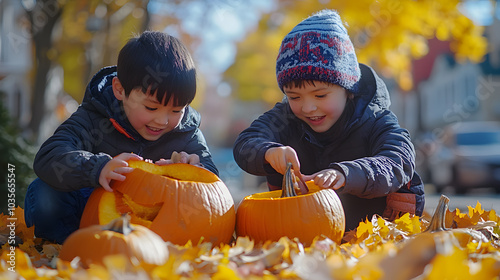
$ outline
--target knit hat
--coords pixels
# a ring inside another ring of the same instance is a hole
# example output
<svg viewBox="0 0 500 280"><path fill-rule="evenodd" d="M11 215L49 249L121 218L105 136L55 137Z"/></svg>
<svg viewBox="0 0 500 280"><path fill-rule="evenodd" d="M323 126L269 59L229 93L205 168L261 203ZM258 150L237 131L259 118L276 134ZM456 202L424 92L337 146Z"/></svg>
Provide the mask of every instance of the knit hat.
<svg viewBox="0 0 500 280"><path fill-rule="evenodd" d="M290 31L285 37L282 42L277 59L276 68L277 82L282 91L284 85L295 80L310 80L321 81L339 85L352 92L357 92L357 84L361 75L353 45L342 22L340 17L335 10L323 10L314 14L301 22Z"/></svg>

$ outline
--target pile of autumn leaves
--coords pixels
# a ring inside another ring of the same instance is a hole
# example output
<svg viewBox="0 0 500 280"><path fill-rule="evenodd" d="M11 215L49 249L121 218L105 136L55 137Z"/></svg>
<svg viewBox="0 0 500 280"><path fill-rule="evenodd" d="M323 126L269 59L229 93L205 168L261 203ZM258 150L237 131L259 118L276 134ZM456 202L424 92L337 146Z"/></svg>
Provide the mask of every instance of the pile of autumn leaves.
<svg viewBox="0 0 500 280"><path fill-rule="evenodd" d="M20 207L15 210L17 219L15 231L18 244L15 250L15 268L14 273L8 262L11 249L7 240L9 236L8 221L9 216L0 214L0 244L5 243L0 250L0 279L124 279L192 279L388 279L410 279L418 276L421 279L497 279L500 274L500 227L500 218L494 210L484 211L479 201L474 209L469 206L468 213L461 213L458 209L446 212L446 228L469 228L484 235L483 239L464 242L451 234L444 238L438 234L425 238L417 239L429 225L429 218L403 216L392 223L377 216L360 224L357 229L346 234L343 243L339 245L326 238L318 237L309 248L299 242L283 237L277 242L268 242L262 245L257 245L247 238L237 238L231 245L222 245L214 247L209 242L201 242L197 244L188 243L183 246L166 243L169 250L169 259L162 266L126 261L123 256L111 256L106 258L103 265L93 265L84 269L76 258L71 262L64 262L57 257L62 245L46 243L39 239L34 238L33 228L27 228L23 219L23 211Z"/></svg>

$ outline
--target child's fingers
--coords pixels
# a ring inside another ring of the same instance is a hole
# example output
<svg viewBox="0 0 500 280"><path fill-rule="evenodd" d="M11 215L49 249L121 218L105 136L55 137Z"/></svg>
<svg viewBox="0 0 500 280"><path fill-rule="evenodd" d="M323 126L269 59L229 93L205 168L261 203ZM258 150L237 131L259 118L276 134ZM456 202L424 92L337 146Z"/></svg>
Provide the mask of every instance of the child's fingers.
<svg viewBox="0 0 500 280"><path fill-rule="evenodd" d="M112 188L109 186L109 182L105 179L100 179L99 182L102 188L107 191L109 192L113 192Z"/></svg>
<svg viewBox="0 0 500 280"><path fill-rule="evenodd" d="M200 163L200 159L198 155L196 154L190 154L188 157L188 163L194 165L198 164Z"/></svg>
<svg viewBox="0 0 500 280"><path fill-rule="evenodd" d="M124 167L128 167L128 163L127 161L117 157L111 160L106 164L107 170L112 171L118 168Z"/></svg>
<svg viewBox="0 0 500 280"><path fill-rule="evenodd" d="M180 157L181 157L179 153L175 151L173 153L172 151L171 159L172 163L176 163L180 162Z"/></svg>
<svg viewBox="0 0 500 280"><path fill-rule="evenodd" d="M302 175L299 168L300 168L299 166L298 168L293 166L293 163L292 165L292 169L295 176L301 179L302 179Z"/></svg>
<svg viewBox="0 0 500 280"><path fill-rule="evenodd" d="M155 162L156 165L166 165L171 164L174 162L170 159L166 160L167 159L161 159Z"/></svg>
<svg viewBox="0 0 500 280"><path fill-rule="evenodd" d="M117 160L126 161L131 159L142 160L144 159L140 156L136 154L130 153L122 153L120 154L113 159Z"/></svg>
<svg viewBox="0 0 500 280"><path fill-rule="evenodd" d="M315 175L314 174L312 175L302 175L302 177L304 180L305 181L310 181L315 179Z"/></svg>
<svg viewBox="0 0 500 280"><path fill-rule="evenodd" d="M114 171L115 172L119 174L126 174L131 172L135 169L134 168L128 167L118 167L120 168L115 168Z"/></svg>
<svg viewBox="0 0 500 280"><path fill-rule="evenodd" d="M189 157L187 153L183 151L182 151L178 154L180 155L180 159L179 162L182 163L188 163L188 159Z"/></svg>
<svg viewBox="0 0 500 280"><path fill-rule="evenodd" d="M324 183L325 181L324 174L322 173L320 173L316 175L314 179L314 183L318 186L322 188L324 187Z"/></svg>
<svg viewBox="0 0 500 280"><path fill-rule="evenodd" d="M280 162L280 166L281 174L284 174L286 171L288 163L291 163L295 175L298 176L300 175L300 165L297 156L295 152L292 148L287 147L285 151L284 157L278 162Z"/></svg>
<svg viewBox="0 0 500 280"><path fill-rule="evenodd" d="M144 159L140 156L136 154L129 153L127 157L127 160L132 159L142 160Z"/></svg>
<svg viewBox="0 0 500 280"><path fill-rule="evenodd" d="M299 172L300 174L300 165L296 153L294 149L288 146L282 146L278 147L274 147L267 150L265 154L265 159L278 173L283 174L286 172L287 163L290 162L292 163L292 168L294 169L294 173Z"/></svg>
<svg viewBox="0 0 500 280"><path fill-rule="evenodd" d="M116 172L110 172L107 177L108 181L110 178L111 180L124 181L126 179L125 175L120 174Z"/></svg>
<svg viewBox="0 0 500 280"><path fill-rule="evenodd" d="M300 190L302 194L308 193L309 191L309 189L304 179L304 177L299 171L299 175L298 179L299 177L298 185Z"/></svg>
<svg viewBox="0 0 500 280"><path fill-rule="evenodd" d="M184 151L178 152L175 151L172 153L171 160L174 163L188 163L189 161L189 155L185 152Z"/></svg>
<svg viewBox="0 0 500 280"><path fill-rule="evenodd" d="M112 188L108 185L102 185L102 186L104 189L105 190L109 192L113 192Z"/></svg>
<svg viewBox="0 0 500 280"><path fill-rule="evenodd" d="M284 174L286 171L286 157L275 157L271 163L271 164L276 171L281 174Z"/></svg>
<svg viewBox="0 0 500 280"><path fill-rule="evenodd" d="M336 177L335 173L334 172L322 171L311 175L314 176L313 180L316 185L322 188L328 188L332 187L335 181Z"/></svg>
<svg viewBox="0 0 500 280"><path fill-rule="evenodd" d="M330 173L325 176L323 186L325 188L332 188L337 180L338 180L338 178L335 173Z"/></svg>
<svg viewBox="0 0 500 280"><path fill-rule="evenodd" d="M180 153L173 151L171 159L165 160L167 159L161 159L155 162L155 164L160 165L165 165L175 163L186 163L195 165L200 163L199 156L195 154L188 154L185 152L180 152Z"/></svg>
<svg viewBox="0 0 500 280"><path fill-rule="evenodd" d="M300 177L301 176L300 169L300 163L297 155L294 149L290 147L287 146L286 148L285 157L285 169L286 171L286 166L288 162L292 163L292 168L294 171L294 173L295 175Z"/></svg>
<svg viewBox="0 0 500 280"><path fill-rule="evenodd" d="M332 188L335 190L339 189L345 185L345 177L343 176L338 175L337 177L337 181L334 184Z"/></svg>

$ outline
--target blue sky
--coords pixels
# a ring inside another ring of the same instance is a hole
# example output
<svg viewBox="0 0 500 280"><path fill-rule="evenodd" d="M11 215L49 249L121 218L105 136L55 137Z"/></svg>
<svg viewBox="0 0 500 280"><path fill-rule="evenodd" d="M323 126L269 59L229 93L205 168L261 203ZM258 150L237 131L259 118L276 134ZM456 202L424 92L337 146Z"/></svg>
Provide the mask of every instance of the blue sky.
<svg viewBox="0 0 500 280"><path fill-rule="evenodd" d="M171 15L175 13L175 16L183 19L181 24L183 29L190 34L202 37L202 46L195 51L194 55L198 69L204 72L211 71L215 71L221 73L227 69L233 62L236 54L236 42L243 39L247 32L257 24L263 12L270 12L274 7L274 1L266 0L256 0L252 1L242 0L217 0L213 1L195 0L186 1L178 4L172 4L165 0L152 0L148 7L149 11L153 14L160 15L164 14ZM168 26L164 31L175 36L178 31L176 26Z"/></svg>
<svg viewBox="0 0 500 280"><path fill-rule="evenodd" d="M469 0L467 1L463 1L459 6L460 11L469 18L474 21L475 24L484 26L491 25L495 17L498 19L500 18L500 6L497 1L483 0Z"/></svg>

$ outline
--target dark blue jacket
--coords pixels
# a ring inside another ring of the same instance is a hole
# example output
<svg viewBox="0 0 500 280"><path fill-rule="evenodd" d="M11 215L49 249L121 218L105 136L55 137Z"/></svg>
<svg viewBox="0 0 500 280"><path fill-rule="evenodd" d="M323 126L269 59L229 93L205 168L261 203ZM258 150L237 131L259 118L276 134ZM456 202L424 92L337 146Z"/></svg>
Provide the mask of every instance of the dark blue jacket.
<svg viewBox="0 0 500 280"><path fill-rule="evenodd" d="M43 143L34 160L34 170L38 177L54 188L61 191L72 191L87 187L97 187L100 173L105 164L113 157L125 152L134 153L148 159L155 161L162 158L169 159L173 151L184 151L190 154L197 154L204 167L218 175L218 171L215 166L203 135L199 128L201 118L199 113L187 105L184 116L180 124L172 131L167 133L155 141L145 140L129 123L122 108L121 101L117 100L113 93L111 83L116 74L116 66L102 68L92 79L88 85L82 103L75 112L65 122L60 125L52 136Z"/></svg>
<svg viewBox="0 0 500 280"><path fill-rule="evenodd" d="M386 195L395 192L413 193L417 195L416 215L421 215L424 207L424 189L420 178L415 169L415 151L408 131L400 127L396 116L389 110L390 100L388 91L384 83L369 66L360 64L362 74L358 92L349 104L339 120L330 130L324 133L315 133L308 125L293 114L286 100L276 104L273 108L262 115L240 134L235 143L233 151L236 162L244 170L254 175L267 176L268 184L281 187L282 175L276 172L269 164L265 163L265 153L269 148L279 146L290 146L294 148L300 160L302 174L312 174L324 169L332 168L340 171L346 176L346 185L337 191L342 202L346 216L346 230L357 228L359 222L376 214L382 215L386 205Z"/></svg>

